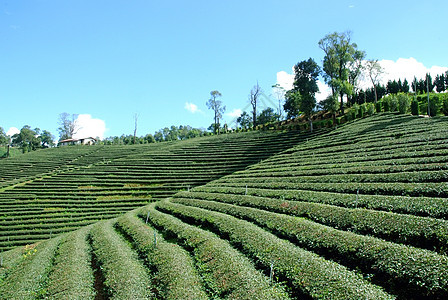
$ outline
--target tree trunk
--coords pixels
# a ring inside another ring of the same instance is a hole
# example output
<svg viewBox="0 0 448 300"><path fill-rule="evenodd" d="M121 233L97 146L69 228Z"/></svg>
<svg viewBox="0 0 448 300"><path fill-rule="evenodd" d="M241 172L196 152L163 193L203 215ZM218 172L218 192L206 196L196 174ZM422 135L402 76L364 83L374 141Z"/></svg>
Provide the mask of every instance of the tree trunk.
<svg viewBox="0 0 448 300"><path fill-rule="evenodd" d="M375 84L374 86L374 90L375 100L375 105L377 102L377 92Z"/></svg>
<svg viewBox="0 0 448 300"><path fill-rule="evenodd" d="M340 100L341 98L340 103L340 110L342 115L344 115L343 102L343 94L344 93L340 92Z"/></svg>

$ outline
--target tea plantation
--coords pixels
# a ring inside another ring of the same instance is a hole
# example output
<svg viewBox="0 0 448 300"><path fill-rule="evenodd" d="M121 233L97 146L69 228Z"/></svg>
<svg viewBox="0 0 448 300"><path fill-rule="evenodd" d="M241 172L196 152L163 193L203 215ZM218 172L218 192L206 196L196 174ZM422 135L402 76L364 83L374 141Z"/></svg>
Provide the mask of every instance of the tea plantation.
<svg viewBox="0 0 448 300"><path fill-rule="evenodd" d="M424 118L391 114L381 114L351 122L333 130L321 130L313 134L294 132L251 132L142 146L71 147L47 150L0 162L0 245L4 251L0 255L0 299L446 299L448 295L448 118Z"/></svg>

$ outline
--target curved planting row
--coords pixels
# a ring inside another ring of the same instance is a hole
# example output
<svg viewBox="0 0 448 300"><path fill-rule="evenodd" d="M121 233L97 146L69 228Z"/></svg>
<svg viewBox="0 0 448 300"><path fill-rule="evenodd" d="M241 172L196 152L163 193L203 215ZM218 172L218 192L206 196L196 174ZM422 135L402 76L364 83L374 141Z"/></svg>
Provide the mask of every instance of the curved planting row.
<svg viewBox="0 0 448 300"><path fill-rule="evenodd" d="M184 180L196 178L198 186L177 185L180 181L171 180L173 191L169 198L152 203L114 219L101 222L38 244L3 252L0 273L0 298L34 298L194 299L446 299L448 295L448 207L446 166L448 162L446 118L429 119L385 114L347 124L331 132L313 136L284 135L285 140L277 141L273 133L228 137L205 138L166 146L163 151L139 153L79 169L16 187L23 195L24 205L15 204L22 211L34 202L63 209L62 201L78 197L88 206L100 200L109 201L111 211L118 196L149 194L168 183L163 182L171 175ZM0 217L0 224L7 233L9 221L17 231L33 223L33 218L14 221L15 215ZM285 146L296 138L296 146L271 157L261 151L262 144L269 151ZM5 192L0 202L5 212L13 213L7 203L15 195L13 189ZM56 224L65 224L60 212L53 211L51 220ZM57 200L56 189L66 192L67 196ZM36 219L45 218L38 210L33 210ZM49 191L35 191L41 187L48 184ZM32 281L26 272L35 274ZM43 224L38 230L49 230ZM81 215L74 223L83 221Z"/></svg>
<svg viewBox="0 0 448 300"><path fill-rule="evenodd" d="M250 132L252 133L206 137L184 141L143 145L124 146L64 147L39 151L33 154L28 154L20 159L9 159L1 162L4 166L11 165L21 166L23 172L19 172L21 183L7 181L9 185L0 190L0 249L4 250L34 242L96 222L103 219L112 218L132 209L143 206L151 202L168 197L181 190L188 190L244 168L251 164L261 161L310 137L309 133L299 134L292 132ZM31 167L25 168L26 156ZM47 162L48 168L43 168Z"/></svg>

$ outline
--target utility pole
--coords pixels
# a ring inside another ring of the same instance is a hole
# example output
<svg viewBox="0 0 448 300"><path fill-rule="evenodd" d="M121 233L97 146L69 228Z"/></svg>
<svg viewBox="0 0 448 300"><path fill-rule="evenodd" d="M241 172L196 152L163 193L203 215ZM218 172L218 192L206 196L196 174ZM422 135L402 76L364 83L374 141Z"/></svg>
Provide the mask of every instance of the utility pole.
<svg viewBox="0 0 448 300"><path fill-rule="evenodd" d="M427 94L428 110L428 117L432 116L430 114L430 105L429 90L429 75L427 72L426 76L427 86Z"/></svg>

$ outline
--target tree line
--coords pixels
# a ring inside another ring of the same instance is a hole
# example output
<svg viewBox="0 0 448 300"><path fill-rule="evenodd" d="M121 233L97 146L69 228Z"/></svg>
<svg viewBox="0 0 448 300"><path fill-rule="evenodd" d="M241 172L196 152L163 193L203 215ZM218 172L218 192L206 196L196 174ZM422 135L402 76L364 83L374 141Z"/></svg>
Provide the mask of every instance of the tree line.
<svg viewBox="0 0 448 300"><path fill-rule="evenodd" d="M313 130L311 117L318 109L330 112L335 120L337 113L344 115L345 109L355 104L372 103L376 104L378 100L387 95L402 93L409 93L411 89L416 94L430 93L435 90L440 94L448 89L448 71L444 74L440 74L433 80L430 74L426 74L425 78L415 79L410 83L405 79L389 80L386 85L380 84L384 71L377 59L366 59L366 52L358 49L357 44L352 41L351 32L347 31L340 33L336 32L328 34L318 42L318 46L325 53L321 67L311 58L298 62L294 67L294 75L293 88L287 91L278 85L273 85L279 104L278 108L275 114L272 108L265 110L260 114L257 113L257 101L261 93L258 83L252 88L248 97L253 110L249 113L245 111L238 117L237 124L242 128L256 127L256 125L272 122L283 117L283 111L288 119L303 115L309 122L310 129ZM215 98L223 96L217 91L212 91L207 106L215 111L215 118L212 127L215 133L220 133L220 119L226 107ZM320 91L317 84L319 76L323 77L325 82L331 89L331 96L317 104L315 95ZM367 78L372 83L372 88L361 89L360 85L363 78Z"/></svg>

